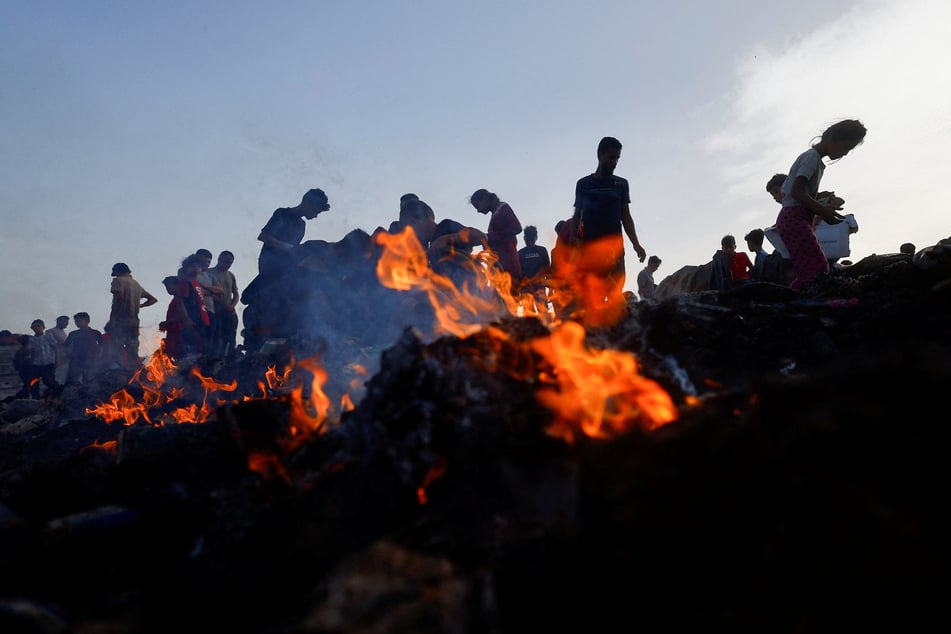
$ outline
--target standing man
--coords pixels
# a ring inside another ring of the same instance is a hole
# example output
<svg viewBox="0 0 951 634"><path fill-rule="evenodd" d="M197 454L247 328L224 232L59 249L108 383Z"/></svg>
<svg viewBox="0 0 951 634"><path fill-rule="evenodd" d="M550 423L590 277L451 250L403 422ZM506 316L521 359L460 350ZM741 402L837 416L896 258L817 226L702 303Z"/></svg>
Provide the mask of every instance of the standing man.
<svg viewBox="0 0 951 634"><path fill-rule="evenodd" d="M579 247L579 255L572 282L576 295L580 297L584 312L583 319L586 326L602 327L614 325L624 318L626 306L623 290L626 279L624 260L624 246L621 234L622 228L641 262L646 259L646 252L639 242L630 210L629 184L627 180L614 174L621 155L622 143L614 137L603 137L597 148L598 165L595 172L577 181L570 235Z"/></svg>
<svg viewBox="0 0 951 634"><path fill-rule="evenodd" d="M109 320L107 327L109 334L108 354L111 361L121 367L132 368L138 367L141 361L139 357L139 309L156 304L157 299L149 293L132 277L130 269L126 263L118 262L112 268L113 280L111 284L112 302Z"/></svg>
<svg viewBox="0 0 951 634"><path fill-rule="evenodd" d="M221 293L213 296L215 307L215 316L212 354L216 358L227 358L235 353L238 318L236 311L236 306L240 298L239 291L234 274L230 270L235 258L232 252L226 250L219 253L216 265L207 271L215 286L221 289Z"/></svg>
<svg viewBox="0 0 951 634"><path fill-rule="evenodd" d="M638 294L641 300L652 300L656 299L655 295L656 287L653 274L659 267L661 260L658 256L653 255L648 258L647 265L637 276Z"/></svg>

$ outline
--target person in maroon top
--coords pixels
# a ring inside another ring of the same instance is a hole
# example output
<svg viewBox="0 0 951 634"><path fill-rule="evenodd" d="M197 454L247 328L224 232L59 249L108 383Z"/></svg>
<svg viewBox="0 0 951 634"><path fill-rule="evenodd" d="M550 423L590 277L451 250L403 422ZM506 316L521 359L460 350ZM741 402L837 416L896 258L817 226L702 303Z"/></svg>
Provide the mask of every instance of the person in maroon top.
<svg viewBox="0 0 951 634"><path fill-rule="evenodd" d="M489 249L498 257L498 264L503 271L509 273L514 283L521 279L522 275L517 246L517 237L522 231L522 226L515 213L508 203L501 201L497 195L485 189L477 189L470 198L470 202L479 213L485 214L490 213L491 217L486 234Z"/></svg>

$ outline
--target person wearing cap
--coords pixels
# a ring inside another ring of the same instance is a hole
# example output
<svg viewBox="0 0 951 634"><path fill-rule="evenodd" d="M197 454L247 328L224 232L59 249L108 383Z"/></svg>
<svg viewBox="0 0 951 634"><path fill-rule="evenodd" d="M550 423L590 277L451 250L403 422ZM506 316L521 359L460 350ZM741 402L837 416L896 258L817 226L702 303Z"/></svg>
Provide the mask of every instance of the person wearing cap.
<svg viewBox="0 0 951 634"><path fill-rule="evenodd" d="M131 368L137 367L141 361L139 357L139 309L156 304L158 299L146 291L132 276L131 271L127 264L120 262L113 265L112 272L113 279L110 289L112 300L109 320L106 326L109 336L109 344L107 350L108 359L119 366Z"/></svg>

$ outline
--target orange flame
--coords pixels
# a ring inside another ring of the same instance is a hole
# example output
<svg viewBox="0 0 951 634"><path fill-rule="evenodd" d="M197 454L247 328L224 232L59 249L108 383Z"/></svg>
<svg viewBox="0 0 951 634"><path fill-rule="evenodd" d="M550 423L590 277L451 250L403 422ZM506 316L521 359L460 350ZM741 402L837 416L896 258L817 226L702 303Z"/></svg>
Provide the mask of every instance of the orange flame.
<svg viewBox="0 0 951 634"><path fill-rule="evenodd" d="M173 360L165 352L162 346L151 357L149 362L134 373L129 383L139 385L143 391L141 401L137 402L126 389L120 390L112 395L109 403L86 409L86 413L98 416L109 423L122 419L128 427L140 419L150 424L154 424L149 414L150 409L171 403L185 395L182 387L165 387L164 382L176 372L177 368ZM204 388L204 398L200 406L193 404L179 408L170 413L170 417L179 423L202 423L208 420L213 410L207 401L210 393L222 391L234 391L237 387L237 380L229 384L220 383L211 378L203 376L196 368L192 368L191 374L196 377Z"/></svg>
<svg viewBox="0 0 951 634"><path fill-rule="evenodd" d="M591 437L600 438L613 438L638 426L650 431L677 419L678 411L669 394L654 381L638 375L638 363L634 356L624 352L609 350L590 350L584 346L585 330L577 322L568 322L557 328L548 338L538 338L531 343L532 348L553 366L555 387L541 387L537 393L538 400L556 414L556 420L547 432L572 443L578 430Z"/></svg>
<svg viewBox="0 0 951 634"><path fill-rule="evenodd" d="M110 453L114 455L117 453L118 445L117 441L113 440L100 443L98 439L80 450L81 454L88 450L99 450Z"/></svg>
<svg viewBox="0 0 951 634"><path fill-rule="evenodd" d="M442 477L446 472L448 468L448 461L444 455L437 455L435 462L431 466L425 476L422 485L417 490L417 501L419 505L424 505L428 503L427 488L435 481Z"/></svg>
<svg viewBox="0 0 951 634"><path fill-rule="evenodd" d="M516 313L517 305L506 288L512 286L508 274L494 274L491 278L485 266L473 265L477 275L475 284L467 284L460 290L451 279L433 271L430 267L424 250L411 227L398 234L377 233L374 240L383 248L376 270L379 280L384 286L398 290L415 290L425 292L435 311L438 334L449 334L465 337L481 330L484 324L501 316L507 307L512 315Z"/></svg>

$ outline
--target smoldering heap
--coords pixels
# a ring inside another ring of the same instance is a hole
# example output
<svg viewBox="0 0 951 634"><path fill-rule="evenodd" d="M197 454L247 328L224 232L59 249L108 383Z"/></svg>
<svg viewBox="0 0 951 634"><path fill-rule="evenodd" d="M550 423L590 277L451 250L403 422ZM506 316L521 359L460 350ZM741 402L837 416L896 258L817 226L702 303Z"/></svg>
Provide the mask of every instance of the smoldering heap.
<svg viewBox="0 0 951 634"><path fill-rule="evenodd" d="M129 377L104 376L104 384L73 387L49 402L11 401L0 411L0 629L52 632L240 631L245 632L504 632L659 628L676 631L721 627L793 632L896 626L916 631L940 617L939 582L946 568L941 517L947 445L943 412L951 373L951 239L914 255L870 256L799 295L772 284L678 294L656 304L632 303L627 320L611 329L586 333L587 348L634 354L642 377L662 387L676 406L676 420L660 426L637 424L607 437L552 435L557 414L537 398L555 370L529 343L548 336L549 328L534 318L502 318L467 336L422 337L417 329L405 328L382 353L358 403L306 438L299 430L299 402L285 394L224 402L201 424L169 424L167 409L127 425L84 413ZM215 376L221 386L234 379L236 395L256 392L251 369L268 365L260 358ZM168 380L196 402L209 402L208 385L184 370ZM132 400L145 396L132 385Z"/></svg>

